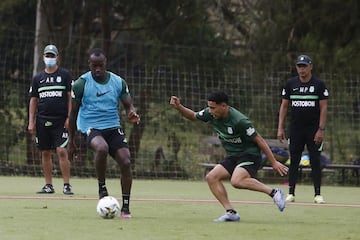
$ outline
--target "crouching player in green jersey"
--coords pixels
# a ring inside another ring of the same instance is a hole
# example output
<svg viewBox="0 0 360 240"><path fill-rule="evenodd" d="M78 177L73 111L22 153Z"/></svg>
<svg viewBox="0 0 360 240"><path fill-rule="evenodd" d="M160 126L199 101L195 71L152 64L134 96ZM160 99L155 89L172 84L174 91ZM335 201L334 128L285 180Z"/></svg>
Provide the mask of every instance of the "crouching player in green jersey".
<svg viewBox="0 0 360 240"><path fill-rule="evenodd" d="M274 189L264 184L255 178L258 170L261 166L261 151L267 156L274 170L282 176L287 174L288 168L276 160L265 140L258 134L250 120L240 112L234 108L228 105L228 95L220 90L209 94L207 103L208 107L198 112L192 110L183 106L178 97L172 96L169 103L182 114L186 118L193 121L198 120L210 123L217 134L227 154L226 158L218 164L207 174L206 179L210 189L213 194L226 210L225 214L213 221L218 222L239 221L240 217L233 207L228 198L227 192L222 181L229 179L232 186L239 189L247 189L265 193L272 197L279 210L283 211L285 207L284 192L280 189Z"/></svg>

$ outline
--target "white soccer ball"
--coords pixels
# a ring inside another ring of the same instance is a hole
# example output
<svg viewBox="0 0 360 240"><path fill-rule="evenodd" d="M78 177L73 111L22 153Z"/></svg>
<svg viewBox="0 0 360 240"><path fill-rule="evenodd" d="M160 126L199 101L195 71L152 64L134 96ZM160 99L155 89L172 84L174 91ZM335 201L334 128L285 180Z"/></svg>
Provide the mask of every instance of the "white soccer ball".
<svg viewBox="0 0 360 240"><path fill-rule="evenodd" d="M111 219L119 215L120 211L121 211L119 203L116 198L115 198L111 196L105 196L99 200L96 208L98 215L105 219Z"/></svg>

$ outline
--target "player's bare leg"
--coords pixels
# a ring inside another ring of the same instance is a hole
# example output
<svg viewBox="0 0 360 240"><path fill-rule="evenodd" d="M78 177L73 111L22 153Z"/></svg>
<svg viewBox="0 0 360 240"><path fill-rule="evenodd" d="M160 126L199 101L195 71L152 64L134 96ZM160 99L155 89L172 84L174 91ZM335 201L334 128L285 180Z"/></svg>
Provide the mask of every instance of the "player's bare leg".
<svg viewBox="0 0 360 240"><path fill-rule="evenodd" d="M58 147L56 150L59 159L59 163L61 171L63 178L64 185L63 189L63 193L67 195L73 195L72 188L72 187L70 184L70 170L71 164L68 158L68 153L66 148Z"/></svg>
<svg viewBox="0 0 360 240"><path fill-rule="evenodd" d="M222 180L226 179L230 177L229 173L226 171L224 167L220 165L216 165L213 170L210 171L206 176L206 180L211 191L216 198L222 205L225 209L231 209L233 208L228 198L228 195L226 190L222 182Z"/></svg>
<svg viewBox="0 0 360 240"><path fill-rule="evenodd" d="M55 193L54 186L53 188L52 181L52 171L53 167L52 156L52 151L50 150L43 150L42 152L41 150L41 155L42 167L45 180L45 184L43 188L41 190L36 192L38 194L50 194Z"/></svg>
<svg viewBox="0 0 360 240"><path fill-rule="evenodd" d="M121 175L121 180L120 178L122 193L122 203L121 214L121 218L131 218L130 207L130 198L132 183L132 173L131 166L130 153L128 148L121 148L117 150L116 155L116 160L120 167Z"/></svg>
<svg viewBox="0 0 360 240"><path fill-rule="evenodd" d="M70 179L70 170L71 164L68 158L68 154L66 149L64 148L58 148L56 149L59 160L60 169L63 177L64 183L69 183Z"/></svg>
<svg viewBox="0 0 360 240"><path fill-rule="evenodd" d="M254 191L262 192L267 194L271 194L272 188L264 184L256 179L251 177L247 170L243 168L236 168L232 176L231 181L230 181L232 186L239 189L246 189Z"/></svg>
<svg viewBox="0 0 360 240"><path fill-rule="evenodd" d="M52 156L52 151L50 150L45 150L41 152L42 158L42 166L45 179L45 183L48 184L52 184L52 171L53 167Z"/></svg>
<svg viewBox="0 0 360 240"><path fill-rule="evenodd" d="M221 165L216 165L213 170L212 170L207 174L206 179L208 184L211 191L218 201L219 201L226 211L224 215L223 215L218 218L214 219L215 222L235 222L240 221L240 217L238 213L234 210L228 198L228 195L226 190L222 182L224 180L229 178L230 176L226 169Z"/></svg>

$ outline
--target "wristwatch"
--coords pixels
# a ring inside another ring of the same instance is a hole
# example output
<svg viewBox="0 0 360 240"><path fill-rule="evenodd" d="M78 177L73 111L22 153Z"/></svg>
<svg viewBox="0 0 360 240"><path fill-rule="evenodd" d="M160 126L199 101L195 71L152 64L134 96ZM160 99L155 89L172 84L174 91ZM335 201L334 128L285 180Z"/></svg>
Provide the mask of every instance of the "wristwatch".
<svg viewBox="0 0 360 240"><path fill-rule="evenodd" d="M319 130L324 131L325 131L325 127L319 126Z"/></svg>

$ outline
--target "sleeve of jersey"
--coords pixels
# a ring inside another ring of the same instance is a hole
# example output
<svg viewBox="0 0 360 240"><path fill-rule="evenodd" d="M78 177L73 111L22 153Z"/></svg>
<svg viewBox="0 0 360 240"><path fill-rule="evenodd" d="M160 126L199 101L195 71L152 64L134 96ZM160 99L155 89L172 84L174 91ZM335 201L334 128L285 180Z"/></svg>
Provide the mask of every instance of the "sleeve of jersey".
<svg viewBox="0 0 360 240"><path fill-rule="evenodd" d="M321 82L320 87L320 92L321 90L319 97L320 100L328 99L329 95L329 93L326 87L324 82Z"/></svg>
<svg viewBox="0 0 360 240"><path fill-rule="evenodd" d="M129 89L127 84L125 80L123 79L121 79L122 83L120 84L122 84L122 88L120 96L121 99L125 99L129 97L131 97Z"/></svg>
<svg viewBox="0 0 360 240"><path fill-rule="evenodd" d="M34 76L32 80L32 81L29 91L29 97L36 97L38 98L39 96L38 91L37 76Z"/></svg>
<svg viewBox="0 0 360 240"><path fill-rule="evenodd" d="M73 101L77 102L79 104L81 103L84 90L85 84L85 79L81 78L79 78L73 83L72 88L72 97Z"/></svg>
<svg viewBox="0 0 360 240"><path fill-rule="evenodd" d="M290 98L290 80L288 80L285 85L283 89L282 88L281 96L284 100L285 99L289 100Z"/></svg>
<svg viewBox="0 0 360 240"><path fill-rule="evenodd" d="M207 122L211 120L212 118L212 116L209 112L208 108L206 108L198 112L196 112L196 115L195 115L197 119L203 121L203 122Z"/></svg>
<svg viewBox="0 0 360 240"><path fill-rule="evenodd" d="M245 132L245 136L251 139L252 139L258 135L258 134L252 123L249 119L244 119L238 123L239 127L239 128L244 130Z"/></svg>
<svg viewBox="0 0 360 240"><path fill-rule="evenodd" d="M72 79L73 81L71 73L68 71L66 71L67 82L66 83L66 89L67 91L71 91L72 89Z"/></svg>

